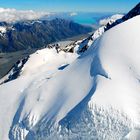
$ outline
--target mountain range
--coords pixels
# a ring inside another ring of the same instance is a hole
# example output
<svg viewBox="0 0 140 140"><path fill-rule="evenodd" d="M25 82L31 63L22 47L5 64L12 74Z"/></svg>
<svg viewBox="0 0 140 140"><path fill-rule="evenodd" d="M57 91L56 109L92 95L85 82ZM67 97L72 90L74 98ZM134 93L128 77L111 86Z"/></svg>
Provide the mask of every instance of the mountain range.
<svg viewBox="0 0 140 140"><path fill-rule="evenodd" d="M47 20L43 20L23 21L18 21L13 23L1 22L0 25L0 51L3 52L11 52L15 51L24 50L32 48L40 48L44 46L45 45L68 38L83 34L86 34L92 31L92 29L91 27L83 26L81 25L68 20L61 19L55 18L57 19Z"/></svg>

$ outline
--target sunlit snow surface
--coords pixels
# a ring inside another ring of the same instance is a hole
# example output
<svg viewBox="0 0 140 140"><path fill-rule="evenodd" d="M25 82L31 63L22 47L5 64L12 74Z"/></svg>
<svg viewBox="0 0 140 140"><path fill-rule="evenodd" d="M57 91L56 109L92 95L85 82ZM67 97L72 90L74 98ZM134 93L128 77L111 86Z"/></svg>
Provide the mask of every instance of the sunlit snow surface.
<svg viewBox="0 0 140 140"><path fill-rule="evenodd" d="M0 139L5 140L47 140L69 140L112 140L133 139L134 137L139 140L140 132L139 128L140 120L140 82L140 44L139 36L140 32L140 16L138 16L121 24L104 33L104 35L96 40L85 53L79 56L75 53L65 53L63 52L57 53L55 49L44 49L38 51L32 55L22 69L20 75L16 80L0 85Z"/></svg>

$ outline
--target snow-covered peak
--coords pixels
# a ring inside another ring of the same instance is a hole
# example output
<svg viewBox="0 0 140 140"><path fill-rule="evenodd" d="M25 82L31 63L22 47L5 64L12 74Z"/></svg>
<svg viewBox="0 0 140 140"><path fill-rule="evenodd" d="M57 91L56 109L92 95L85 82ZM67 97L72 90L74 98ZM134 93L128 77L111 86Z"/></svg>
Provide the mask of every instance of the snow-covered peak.
<svg viewBox="0 0 140 140"><path fill-rule="evenodd" d="M6 33L7 29L6 27L2 26L0 26L0 34L2 34Z"/></svg>
<svg viewBox="0 0 140 140"><path fill-rule="evenodd" d="M16 80L0 85L0 127L0 135L0 139L8 140L9 139L23 140L28 139L85 139L90 138L92 139L115 140L127 138L127 139L139 136L140 122L140 102L139 104L140 96L140 79L140 54L139 56L140 49L139 45L140 43L139 39L140 29L139 27L140 23L140 15L113 28L106 32L99 38L89 45L89 49L83 54L79 56L75 53L70 53L62 51L58 53L55 48L40 50L31 55L29 59L23 67L19 76Z"/></svg>

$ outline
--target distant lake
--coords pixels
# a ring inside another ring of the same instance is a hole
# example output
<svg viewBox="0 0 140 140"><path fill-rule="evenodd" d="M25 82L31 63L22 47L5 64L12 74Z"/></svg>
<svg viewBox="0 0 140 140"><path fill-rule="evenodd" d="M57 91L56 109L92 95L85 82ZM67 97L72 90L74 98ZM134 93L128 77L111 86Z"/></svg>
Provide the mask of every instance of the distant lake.
<svg viewBox="0 0 140 140"><path fill-rule="evenodd" d="M98 21L97 22L97 17L92 17L94 16L89 14L83 13L84 14L81 13L74 16L71 16L71 19L75 22L81 24L90 24L88 25L92 24L96 24Z"/></svg>
<svg viewBox="0 0 140 140"><path fill-rule="evenodd" d="M52 16L49 17L49 19L56 18L62 18L66 19L71 20L77 23L87 25L96 25L94 24L98 25L100 19L102 19L110 16L116 13L102 13L86 12L69 12L67 13L56 13Z"/></svg>

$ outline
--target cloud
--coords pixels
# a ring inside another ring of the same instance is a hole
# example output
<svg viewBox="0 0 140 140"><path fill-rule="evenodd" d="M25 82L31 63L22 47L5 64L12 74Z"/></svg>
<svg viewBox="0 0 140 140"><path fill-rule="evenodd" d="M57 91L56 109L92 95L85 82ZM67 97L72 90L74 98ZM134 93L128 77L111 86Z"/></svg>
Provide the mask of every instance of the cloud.
<svg viewBox="0 0 140 140"><path fill-rule="evenodd" d="M0 8L0 21L10 22L14 22L24 20L33 20L41 18L42 16L49 15L49 13L43 12L37 12L30 10L19 10L7 8Z"/></svg>
<svg viewBox="0 0 140 140"><path fill-rule="evenodd" d="M70 12L70 16L76 16L78 14L76 12L72 12L71 14Z"/></svg>
<svg viewBox="0 0 140 140"><path fill-rule="evenodd" d="M102 27L103 26L110 22L110 23L114 22L119 19L120 19L125 15L119 14L115 14L117 15L114 15L110 17L103 19L100 20L99 23Z"/></svg>

